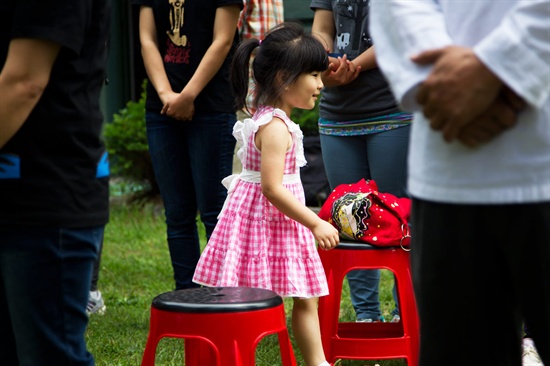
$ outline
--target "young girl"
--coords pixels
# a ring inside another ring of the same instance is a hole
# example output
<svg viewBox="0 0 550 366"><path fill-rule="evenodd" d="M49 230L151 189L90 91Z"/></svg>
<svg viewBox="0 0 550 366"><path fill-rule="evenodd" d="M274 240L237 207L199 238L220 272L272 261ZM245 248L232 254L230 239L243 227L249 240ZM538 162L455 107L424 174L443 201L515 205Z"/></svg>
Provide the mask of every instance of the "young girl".
<svg viewBox="0 0 550 366"><path fill-rule="evenodd" d="M293 108L312 109L322 87L321 74L328 66L327 52L319 41L304 32L300 25L293 23L282 23L271 30L263 41L252 39L242 42L236 51L232 67L233 84L237 109L244 107L248 88L249 62L251 53L256 50L252 67L255 83L254 105L257 109L252 118L236 124L233 133L241 147L238 154L243 166L243 173L227 178L224 183L228 187L229 195L219 217L219 221L200 258L193 279L198 284L209 286L242 286L264 288L277 292L281 297L293 297L292 326L297 343L307 366L327 365L322 347L317 310L317 298L328 294L327 282L315 245L315 239L321 249L329 250L339 243L338 231L306 207L303 187L300 180L299 168L306 164L303 150L301 129L289 117Z"/></svg>

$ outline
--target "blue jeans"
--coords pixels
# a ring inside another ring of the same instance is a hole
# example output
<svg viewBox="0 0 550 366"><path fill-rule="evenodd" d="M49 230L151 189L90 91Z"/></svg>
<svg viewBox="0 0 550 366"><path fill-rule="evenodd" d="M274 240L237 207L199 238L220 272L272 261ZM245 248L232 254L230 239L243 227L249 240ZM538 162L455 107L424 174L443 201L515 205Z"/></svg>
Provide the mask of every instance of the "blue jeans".
<svg viewBox="0 0 550 366"><path fill-rule="evenodd" d="M205 227L208 240L217 222L217 217L222 207L227 194L225 187L221 184L221 180L232 173L232 161L236 141L232 135L232 128L236 121L236 114L223 113L195 115L192 121L179 121L158 113L146 112L146 121L149 149L156 178L164 204L167 229L167 239L174 275L176 289L198 287L192 279L200 254L200 246L197 223L197 212Z"/></svg>
<svg viewBox="0 0 550 366"><path fill-rule="evenodd" d="M88 323L88 317L86 313L93 264L96 258L104 227L82 228L76 229L41 227L16 227L0 224L0 333L4 336L0 346L0 358L3 366L49 366L53 365L66 366L94 366L94 358L87 350L84 336Z"/></svg>
<svg viewBox="0 0 550 366"><path fill-rule="evenodd" d="M321 146L327 177L332 190L340 184L349 183L355 183L363 178L375 180L380 192L390 193L399 197L407 197L408 193L406 188L407 170L407 157L410 126L405 126L393 130L366 135L354 136L343 136L321 135ZM347 274L352 304L356 313L356 319L368 319L379 320L381 316L379 293L380 270L354 270ZM391 315L399 315L398 302L394 283L393 296L396 305Z"/></svg>

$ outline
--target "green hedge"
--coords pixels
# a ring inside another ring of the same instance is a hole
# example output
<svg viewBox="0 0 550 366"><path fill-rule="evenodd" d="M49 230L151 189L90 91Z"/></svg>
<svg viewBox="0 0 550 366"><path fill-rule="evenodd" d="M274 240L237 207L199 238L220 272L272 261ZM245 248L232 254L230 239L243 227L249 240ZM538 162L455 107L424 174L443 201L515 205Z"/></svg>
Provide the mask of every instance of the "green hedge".
<svg viewBox="0 0 550 366"><path fill-rule="evenodd" d="M105 124L103 134L104 139L110 158L111 173L113 177L117 177L137 184L141 189L137 190L132 197L132 199L151 198L159 194L158 186L155 178L147 143L145 120L145 110L146 88L147 82L145 79L142 84L142 90L140 98L137 102L131 101L127 102L126 106L117 113L113 115L113 120Z"/></svg>

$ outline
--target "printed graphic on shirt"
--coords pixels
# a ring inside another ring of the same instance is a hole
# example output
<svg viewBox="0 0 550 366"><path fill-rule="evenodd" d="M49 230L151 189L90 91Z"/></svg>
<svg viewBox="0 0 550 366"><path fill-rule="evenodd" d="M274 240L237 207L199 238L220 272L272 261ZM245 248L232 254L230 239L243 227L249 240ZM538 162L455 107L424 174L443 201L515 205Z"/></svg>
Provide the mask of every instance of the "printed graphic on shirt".
<svg viewBox="0 0 550 366"><path fill-rule="evenodd" d="M189 63L189 51L190 51L186 35L182 34L182 29L184 22L184 6L185 0L167 0L171 6L169 14L170 25L170 29L166 32L168 36L167 43L166 52L164 56L164 62L168 63L187 64Z"/></svg>
<svg viewBox="0 0 550 366"><path fill-rule="evenodd" d="M170 13L169 13L171 29L167 33L171 40L175 45L182 46L186 46L187 42L187 37L181 34L181 28L184 23L184 4L185 0L169 0L171 7Z"/></svg>
<svg viewBox="0 0 550 366"><path fill-rule="evenodd" d="M20 159L18 156L10 154L0 154L0 179L17 179L21 178Z"/></svg>
<svg viewBox="0 0 550 366"><path fill-rule="evenodd" d="M337 37L335 47L335 52L346 54L352 59L361 53L372 45L372 41L368 32L368 24L369 2L366 0L338 0L336 6L337 12L336 16L337 32Z"/></svg>

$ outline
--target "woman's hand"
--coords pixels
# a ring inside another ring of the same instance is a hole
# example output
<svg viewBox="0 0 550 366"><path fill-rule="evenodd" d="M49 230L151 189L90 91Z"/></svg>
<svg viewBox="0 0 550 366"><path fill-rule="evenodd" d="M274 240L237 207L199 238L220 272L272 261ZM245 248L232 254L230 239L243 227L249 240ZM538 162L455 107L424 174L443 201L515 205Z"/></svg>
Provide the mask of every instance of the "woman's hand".
<svg viewBox="0 0 550 366"><path fill-rule="evenodd" d="M361 70L361 66L355 66L352 62L347 59L347 55L342 55L344 56L336 58L332 57L329 57L329 68L323 73L322 78L323 84L327 87L332 87L336 86L345 85L351 82L357 78Z"/></svg>
<svg viewBox="0 0 550 366"><path fill-rule="evenodd" d="M175 119L182 120L192 120L195 111L194 104L194 98L186 94L184 90L180 93L171 93L167 94L165 98L162 98L163 103L163 107L160 114L165 114Z"/></svg>

